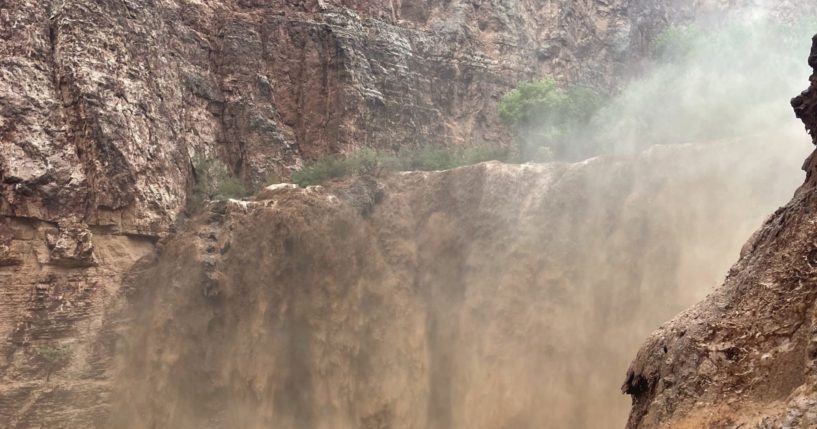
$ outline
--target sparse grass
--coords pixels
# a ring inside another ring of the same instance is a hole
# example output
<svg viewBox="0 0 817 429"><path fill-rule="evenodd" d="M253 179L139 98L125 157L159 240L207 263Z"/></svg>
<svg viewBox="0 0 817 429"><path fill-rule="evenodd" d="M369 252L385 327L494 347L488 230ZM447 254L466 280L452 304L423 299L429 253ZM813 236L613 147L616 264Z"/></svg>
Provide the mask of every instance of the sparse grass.
<svg viewBox="0 0 817 429"><path fill-rule="evenodd" d="M425 171L444 170L491 160L498 160L505 161L510 159L510 153L508 149L488 146L477 146L461 148L424 146L417 148L403 148L396 152L362 149L343 155L327 155L307 164L302 169L292 173L292 181L301 186L315 185L334 178L358 175L378 175L387 171Z"/></svg>

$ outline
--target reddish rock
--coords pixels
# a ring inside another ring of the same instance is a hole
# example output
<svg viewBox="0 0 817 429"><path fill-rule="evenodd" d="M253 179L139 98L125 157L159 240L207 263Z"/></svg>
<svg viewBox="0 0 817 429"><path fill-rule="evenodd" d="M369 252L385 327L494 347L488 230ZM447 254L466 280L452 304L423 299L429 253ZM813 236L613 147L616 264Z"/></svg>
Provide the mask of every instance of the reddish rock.
<svg viewBox="0 0 817 429"><path fill-rule="evenodd" d="M22 0L0 4L0 57L0 214L56 222L72 216L88 225L109 227L123 233L162 236L169 232L191 186L190 155L203 152L221 158L249 184L256 188L274 177L285 177L304 160L357 147L397 147L408 145L507 142L509 134L497 124L495 108L500 97L520 80L549 75L563 81L588 81L603 86L613 86L645 51L651 37L672 21L689 18L695 9L666 0L658 2L547 3L519 0L501 4L469 0L447 1L273 1L227 0L150 2L70 0L56 3L42 0Z"/></svg>

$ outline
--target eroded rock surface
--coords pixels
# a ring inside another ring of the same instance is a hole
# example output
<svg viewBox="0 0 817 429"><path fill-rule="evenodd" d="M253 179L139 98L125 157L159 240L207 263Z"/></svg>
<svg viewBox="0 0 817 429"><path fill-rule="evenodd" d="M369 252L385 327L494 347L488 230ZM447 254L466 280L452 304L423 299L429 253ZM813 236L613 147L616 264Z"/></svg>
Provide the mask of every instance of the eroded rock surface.
<svg viewBox="0 0 817 429"><path fill-rule="evenodd" d="M817 208L814 155L804 165L808 178L790 203L773 214L746 245L739 261L731 270L724 285L709 297L662 327L649 338L632 364L622 389L634 398L628 428L699 428L703 427L732 428L817 428L817 249L815 245ZM817 80L812 75L810 88L791 102L812 136L817 130L817 114L813 107L817 101ZM817 50L817 36L809 63L817 69L814 54Z"/></svg>
<svg viewBox="0 0 817 429"><path fill-rule="evenodd" d="M142 2L103 0L5 0L0 7L0 214L56 222L71 216L88 225L104 225L125 233L160 236L168 233L191 185L190 158L194 152L220 157L253 188L286 176L305 159L362 146L395 147L405 145L507 142L508 134L497 125L495 108L500 97L520 80L545 76L612 87L637 67L655 35L668 25L721 6L720 2L672 1L506 1L317 1L175 0Z"/></svg>
<svg viewBox="0 0 817 429"><path fill-rule="evenodd" d="M39 427L45 424L55 427L94 427L92 416L107 413L110 405L107 397L109 373L114 357L111 341L115 326L109 322L109 315L120 301L123 278L139 259L154 252L153 239L112 235L103 230L92 232L86 227L76 226L69 227L23 218L0 218L0 335L3 339L0 345L0 426L11 428Z"/></svg>

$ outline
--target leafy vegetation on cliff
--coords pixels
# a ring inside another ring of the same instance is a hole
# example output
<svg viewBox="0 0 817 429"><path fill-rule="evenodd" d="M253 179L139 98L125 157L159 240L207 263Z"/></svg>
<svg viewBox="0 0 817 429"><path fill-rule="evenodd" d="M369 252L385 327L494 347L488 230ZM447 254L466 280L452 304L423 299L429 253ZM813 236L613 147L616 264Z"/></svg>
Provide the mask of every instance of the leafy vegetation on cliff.
<svg viewBox="0 0 817 429"><path fill-rule="evenodd" d="M520 158L524 161L547 162L553 157L564 158L571 152L571 142L578 140L582 128L603 104L605 99L601 92L589 87L577 85L562 87L551 78L522 82L502 98L498 109L500 120L513 132Z"/></svg>
<svg viewBox="0 0 817 429"><path fill-rule="evenodd" d="M441 147L425 146L416 148L403 148L396 152L365 148L341 155L327 155L307 164L301 169L292 173L292 181L301 186L315 185L330 179L356 175L378 175L388 171L427 171L444 170L491 160L508 161L512 156L508 149L490 146L454 147Z"/></svg>
<svg viewBox="0 0 817 429"><path fill-rule="evenodd" d="M195 209L201 207L206 201L217 200L222 200L232 198L240 198L248 195L249 193L243 184L221 160L213 157L201 155L196 155L193 159L193 167L195 182L189 202L190 208Z"/></svg>
<svg viewBox="0 0 817 429"><path fill-rule="evenodd" d="M693 25L672 25L657 35L652 45L652 53L654 57L664 60L670 60L679 59L689 54L693 48L705 35L704 31Z"/></svg>
<svg viewBox="0 0 817 429"><path fill-rule="evenodd" d="M56 346L47 346L43 347L38 347L34 349L34 354L36 358L45 369L46 371L46 381L49 381L52 374L56 371L66 366L71 361L71 351L67 348Z"/></svg>
<svg viewBox="0 0 817 429"><path fill-rule="evenodd" d="M579 160L603 154L633 154L654 145L710 142L756 135L780 128L780 124L792 123L791 115L787 108L789 95L797 93L798 77L809 73L800 58L809 48L808 43L814 31L814 19L809 17L782 22L747 13L738 19L682 25L671 25L656 37L651 46L651 67L610 98L595 89L579 86L564 86L551 79L522 82L503 97L498 108L499 119L513 133L521 161L546 161L550 157L563 160Z"/></svg>

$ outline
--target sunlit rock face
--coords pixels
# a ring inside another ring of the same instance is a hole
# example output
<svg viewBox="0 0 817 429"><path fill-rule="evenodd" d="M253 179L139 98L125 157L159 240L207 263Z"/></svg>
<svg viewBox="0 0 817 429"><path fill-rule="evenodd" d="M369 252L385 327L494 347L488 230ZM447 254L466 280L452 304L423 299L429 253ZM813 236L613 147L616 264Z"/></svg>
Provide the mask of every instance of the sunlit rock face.
<svg viewBox="0 0 817 429"><path fill-rule="evenodd" d="M817 275L817 252L814 241L817 206L815 199L814 154L803 165L808 177L790 203L773 214L745 246L740 259L731 269L724 285L706 299L663 326L648 339L631 365L623 390L634 398L628 428L695 428L699 427L810 428L817 426L816 364L817 296L814 286ZM815 130L815 78L812 74L810 88L791 101L795 111L813 137ZM816 68L817 37L808 63Z"/></svg>
<svg viewBox="0 0 817 429"><path fill-rule="evenodd" d="M379 180L360 178L307 189L276 187L255 201L216 205L196 220L191 230L167 242L157 254L155 265L131 283L133 313L117 344L122 357L115 381L113 427L384 428L623 427L627 410L627 397L617 394L621 370L642 335L715 285L739 252L741 244L765 215L762 201L793 187L793 183L767 187L738 166L766 146L728 142L656 148L636 158L598 158L575 164L509 165L494 162L443 172L398 174Z"/></svg>

